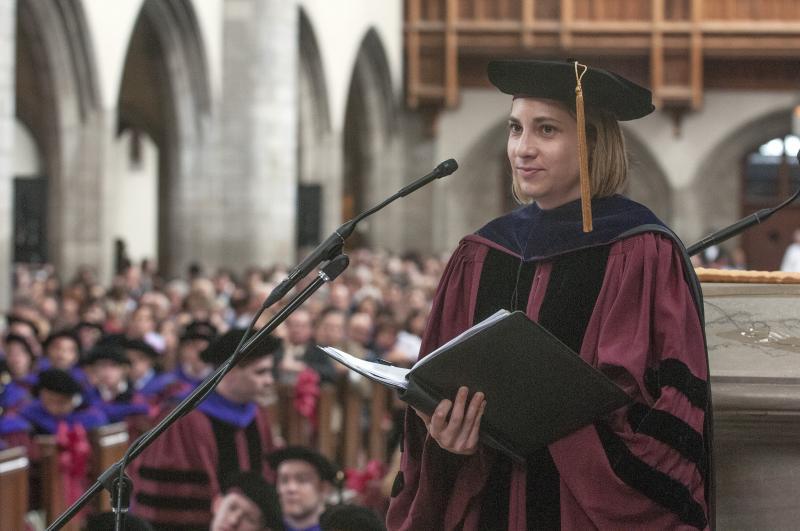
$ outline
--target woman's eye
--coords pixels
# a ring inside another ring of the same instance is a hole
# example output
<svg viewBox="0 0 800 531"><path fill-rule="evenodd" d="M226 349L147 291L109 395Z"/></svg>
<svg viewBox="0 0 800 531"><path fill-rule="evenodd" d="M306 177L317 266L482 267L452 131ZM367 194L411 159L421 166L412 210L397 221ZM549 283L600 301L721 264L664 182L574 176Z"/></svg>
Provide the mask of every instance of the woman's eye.
<svg viewBox="0 0 800 531"><path fill-rule="evenodd" d="M509 128L509 132L517 134L522 132L522 128L519 123L515 123L511 122L513 123L509 123L508 128Z"/></svg>
<svg viewBox="0 0 800 531"><path fill-rule="evenodd" d="M554 126L548 124L544 124L540 127L543 134L549 135L554 134L556 130Z"/></svg>

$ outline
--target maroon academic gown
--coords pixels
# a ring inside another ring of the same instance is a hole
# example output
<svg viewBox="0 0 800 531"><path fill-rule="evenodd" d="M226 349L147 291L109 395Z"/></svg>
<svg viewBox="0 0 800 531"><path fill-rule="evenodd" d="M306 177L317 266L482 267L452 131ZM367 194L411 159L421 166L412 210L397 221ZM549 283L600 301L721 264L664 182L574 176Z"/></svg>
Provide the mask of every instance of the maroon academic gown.
<svg viewBox="0 0 800 531"><path fill-rule="evenodd" d="M203 403L169 428L135 461L133 513L153 524L156 529L207 529L212 517L211 504L214 497L220 493L221 475L249 470L259 471L270 481L273 475L262 455L274 449L269 418L266 409L258 408L253 404L239 405L230 402L213 392ZM253 440L254 434L260 440L256 446Z"/></svg>
<svg viewBox="0 0 800 531"><path fill-rule="evenodd" d="M686 367L696 382L708 382L707 361L702 325L695 302L686 280L683 256L670 238L650 231L612 242L600 291L586 329L579 355L587 362L601 370L632 397L638 410L663 412L691 426L698 434L704 434L704 408L693 404L687 396L669 385L648 390L646 374L656 367ZM421 420L412 412L406 415L405 436L401 470L387 518L389 530L478 529L482 491L496 455L494 450L481 444L473 456L458 456L445 451L429 436ZM591 424L549 445L549 450L559 475L561 529L692 529L680 517L625 480L637 476L637 469L625 471L612 465L601 440L601 429ZM464 238L451 258L440 283L423 340L420 358L471 326L484 259L491 248L515 255L500 244L475 234ZM651 436L635 431L629 418L630 408L625 407L615 412L602 424L640 465L686 489L702 522L708 514L704 491L704 475L697 465L672 447ZM526 466L514 465L510 477L509 530L526 530ZM538 318L553 266L551 259L538 263L527 304L527 314L533 321Z"/></svg>

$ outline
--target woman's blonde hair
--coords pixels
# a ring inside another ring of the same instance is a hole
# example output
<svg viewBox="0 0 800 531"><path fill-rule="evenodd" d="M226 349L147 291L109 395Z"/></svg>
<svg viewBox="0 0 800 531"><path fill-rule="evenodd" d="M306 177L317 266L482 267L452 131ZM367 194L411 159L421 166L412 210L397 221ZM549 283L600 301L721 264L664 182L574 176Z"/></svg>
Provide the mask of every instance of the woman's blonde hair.
<svg viewBox="0 0 800 531"><path fill-rule="evenodd" d="M591 197L608 197L622 190L627 182L628 163L624 137L617 120L613 115L605 111L586 106L586 133L589 155L589 171L591 183ZM524 198L520 192L516 180L512 178L512 195L519 204L530 204L534 200ZM575 117L574 105L567 104L570 114Z"/></svg>

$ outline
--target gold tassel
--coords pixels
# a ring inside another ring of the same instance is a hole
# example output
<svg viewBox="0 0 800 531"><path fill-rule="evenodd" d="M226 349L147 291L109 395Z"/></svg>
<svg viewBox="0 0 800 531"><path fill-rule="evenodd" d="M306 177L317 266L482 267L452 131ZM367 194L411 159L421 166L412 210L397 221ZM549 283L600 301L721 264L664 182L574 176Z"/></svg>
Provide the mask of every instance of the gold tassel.
<svg viewBox="0 0 800 531"><path fill-rule="evenodd" d="M585 65L580 64L575 60L576 86L576 113L578 136L578 149L580 173L581 202L583 225L583 232L587 233L592 231L591 190L591 185L588 164L588 153L586 135L584 104L583 92L581 82L583 76L588 69ZM578 68L583 67L583 71L579 73Z"/></svg>

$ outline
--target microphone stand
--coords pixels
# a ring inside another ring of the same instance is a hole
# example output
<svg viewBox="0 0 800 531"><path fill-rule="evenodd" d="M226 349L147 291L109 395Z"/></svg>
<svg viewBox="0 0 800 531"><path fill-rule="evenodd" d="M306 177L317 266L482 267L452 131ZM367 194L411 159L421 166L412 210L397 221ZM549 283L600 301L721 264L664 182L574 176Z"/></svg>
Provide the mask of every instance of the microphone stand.
<svg viewBox="0 0 800 531"><path fill-rule="evenodd" d="M295 284L304 277L322 261L329 260L341 252L345 239L351 235L358 222L383 208L398 198L403 197L434 180L453 173L459 166L454 159L448 159L440 164L431 172L405 187L379 204L343 224L318 246L279 284L273 290L265 301L263 308L268 308L287 294Z"/></svg>
<svg viewBox="0 0 800 531"><path fill-rule="evenodd" d="M743 218L731 225L713 233L692 245L687 250L688 256L693 256L701 252L711 246L722 242L740 233L755 224L763 221L776 212L795 200L800 194L800 187L793 195L777 206L773 208L763 209ZM795 155L800 164L800 151Z"/></svg>
<svg viewBox="0 0 800 531"><path fill-rule="evenodd" d="M138 438L129 448L123 457L103 472L91 487L48 527L47 531L59 530L80 511L103 487L111 492L116 512L115 529L121 531L132 485L129 477L123 473L127 464L143 452L153 441L179 418L187 413L206 397L235 365L250 354L262 340L289 316L298 307L325 283L333 280L341 274L350 262L346 255L340 254L332 259L319 273L316 279L298 294L249 340L238 347L231 356L210 375L155 426Z"/></svg>
<svg viewBox="0 0 800 531"><path fill-rule="evenodd" d="M104 471L91 487L48 527L47 531L59 530L80 511L103 487L111 493L115 514L115 531L122 531L125 514L128 508L132 482L124 472L126 465L143 452L145 448L179 418L191 410L209 394L229 371L252 351L262 339L280 324L324 283L332 281L342 273L349 263L349 258L342 253L344 242L352 233L358 222L399 198L407 195L434 180L453 173L459 166L454 159L448 159L437 166L433 171L403 188L381 203L342 225L305 258L270 294L250 324L247 332L231 356L210 375L155 426L138 438L128 449L123 457ZM321 263L329 260L314 281L297 295L248 341L248 336L261 313L283 297L302 279Z"/></svg>
<svg viewBox="0 0 800 531"><path fill-rule="evenodd" d="M794 194L776 207L762 209L739 220L731 225L713 233L708 235L686 249L689 256L693 256L703 251L711 246L722 242L742 232L754 224L764 221L773 214L795 200L800 194L800 187Z"/></svg>

